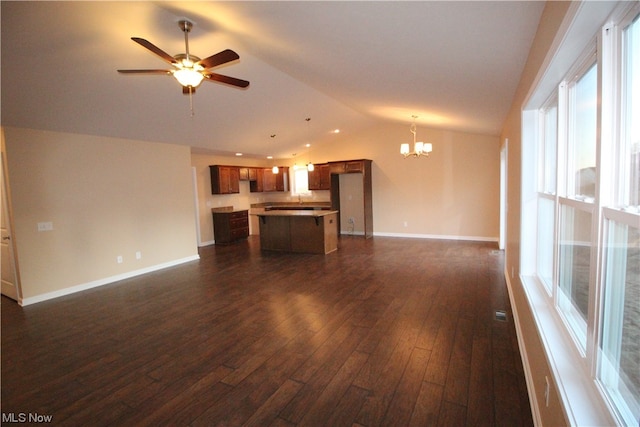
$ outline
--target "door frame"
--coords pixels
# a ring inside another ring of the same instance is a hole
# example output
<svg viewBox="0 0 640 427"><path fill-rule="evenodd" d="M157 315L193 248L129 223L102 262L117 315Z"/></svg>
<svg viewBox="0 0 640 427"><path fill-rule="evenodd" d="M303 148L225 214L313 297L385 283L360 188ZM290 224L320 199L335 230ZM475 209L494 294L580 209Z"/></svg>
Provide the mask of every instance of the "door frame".
<svg viewBox="0 0 640 427"><path fill-rule="evenodd" d="M15 236L15 231L13 225L13 216L11 202L11 197L8 168L8 164L6 152L4 129L0 127L0 134L1 146L0 155L1 159L0 164L0 169L2 184L0 187L2 207L0 214L7 217L4 218L8 233L9 240L8 245L10 262L13 262L14 280L14 285L16 293L15 297L4 292L5 287L2 285L2 294L12 299L15 299L20 305L22 302L22 294L19 265L17 255L17 248Z"/></svg>

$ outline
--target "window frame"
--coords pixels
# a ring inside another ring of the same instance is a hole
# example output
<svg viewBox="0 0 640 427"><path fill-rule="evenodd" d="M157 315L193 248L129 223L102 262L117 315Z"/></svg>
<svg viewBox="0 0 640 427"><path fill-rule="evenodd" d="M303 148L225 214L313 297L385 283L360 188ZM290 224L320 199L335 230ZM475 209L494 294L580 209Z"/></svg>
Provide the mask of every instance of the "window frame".
<svg viewBox="0 0 640 427"><path fill-rule="evenodd" d="M620 149L620 113L623 107L620 101L620 66L615 64L621 60L619 30L612 31L629 17L633 19L640 13L640 2L603 3L577 2L569 7L564 26L558 34L557 44L553 45L522 107L521 219L520 278L542 341L567 419L571 425L618 425L624 422L612 399L604 390L597 376L604 305L603 282L606 259L603 253L606 236L605 226L612 217L623 218L626 223L640 224L640 214L610 204L618 188L612 188L617 181L608 177L618 168ZM596 139L595 143L596 185L593 200L572 196L572 178L557 168L556 196L547 193L540 181L544 165L528 163L530 158L540 159L541 138L544 134L542 112L555 91L558 95L558 165L568 165L569 129L563 127L564 114L569 103L568 91L576 72L589 66L589 56L575 56L576 46L589 46L586 51L596 47L597 89ZM591 212L589 274L589 296L585 345L579 346L566 320L557 309L559 286L558 257L559 215L562 205ZM555 213L553 285L550 290L538 274L538 242L536 232L540 222L538 206L539 200L553 200ZM535 420L540 421L538 393L530 393ZM552 82L557 75L568 76L563 81ZM535 390L535 382L527 375L527 380ZM637 420L626 420L636 426Z"/></svg>

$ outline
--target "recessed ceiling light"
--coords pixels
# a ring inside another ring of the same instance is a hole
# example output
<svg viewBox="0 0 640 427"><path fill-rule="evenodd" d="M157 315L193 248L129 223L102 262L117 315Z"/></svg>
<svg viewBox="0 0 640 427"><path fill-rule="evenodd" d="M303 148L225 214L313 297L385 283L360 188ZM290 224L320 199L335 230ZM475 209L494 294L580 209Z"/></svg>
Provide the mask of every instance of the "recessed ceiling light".
<svg viewBox="0 0 640 427"><path fill-rule="evenodd" d="M308 143L305 145L307 148L311 146L311 145L312 144Z"/></svg>
<svg viewBox="0 0 640 427"><path fill-rule="evenodd" d="M269 155L268 157L267 155L267 159L273 159L273 156Z"/></svg>
<svg viewBox="0 0 640 427"><path fill-rule="evenodd" d="M331 132L335 134L336 134L340 133L340 129L335 129Z"/></svg>
<svg viewBox="0 0 640 427"><path fill-rule="evenodd" d="M243 155L243 153L238 153L240 152L234 154L237 156L238 156L238 157Z"/></svg>

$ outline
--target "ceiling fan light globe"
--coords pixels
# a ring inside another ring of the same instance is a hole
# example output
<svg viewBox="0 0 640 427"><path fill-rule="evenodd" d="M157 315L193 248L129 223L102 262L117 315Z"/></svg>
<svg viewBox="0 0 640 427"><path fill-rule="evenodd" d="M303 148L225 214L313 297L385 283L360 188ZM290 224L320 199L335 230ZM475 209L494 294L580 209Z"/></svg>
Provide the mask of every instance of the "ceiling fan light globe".
<svg viewBox="0 0 640 427"><path fill-rule="evenodd" d="M202 74L192 69L181 69L173 72L173 75L180 84L184 87L195 87L199 86L202 81L204 77Z"/></svg>

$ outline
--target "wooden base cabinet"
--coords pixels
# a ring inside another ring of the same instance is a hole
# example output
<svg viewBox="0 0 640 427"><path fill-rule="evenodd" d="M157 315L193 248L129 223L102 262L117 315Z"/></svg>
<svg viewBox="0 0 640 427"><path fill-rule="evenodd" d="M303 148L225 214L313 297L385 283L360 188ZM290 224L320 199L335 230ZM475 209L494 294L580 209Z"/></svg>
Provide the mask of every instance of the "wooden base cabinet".
<svg viewBox="0 0 640 427"><path fill-rule="evenodd" d="M269 211L259 214L260 242L262 250L304 253L327 254L337 250L338 246L337 211L288 211Z"/></svg>
<svg viewBox="0 0 640 427"><path fill-rule="evenodd" d="M216 211L215 208L212 212L213 218L214 236L215 244L229 244L239 240L246 239L249 235L249 231L248 210L230 211Z"/></svg>

